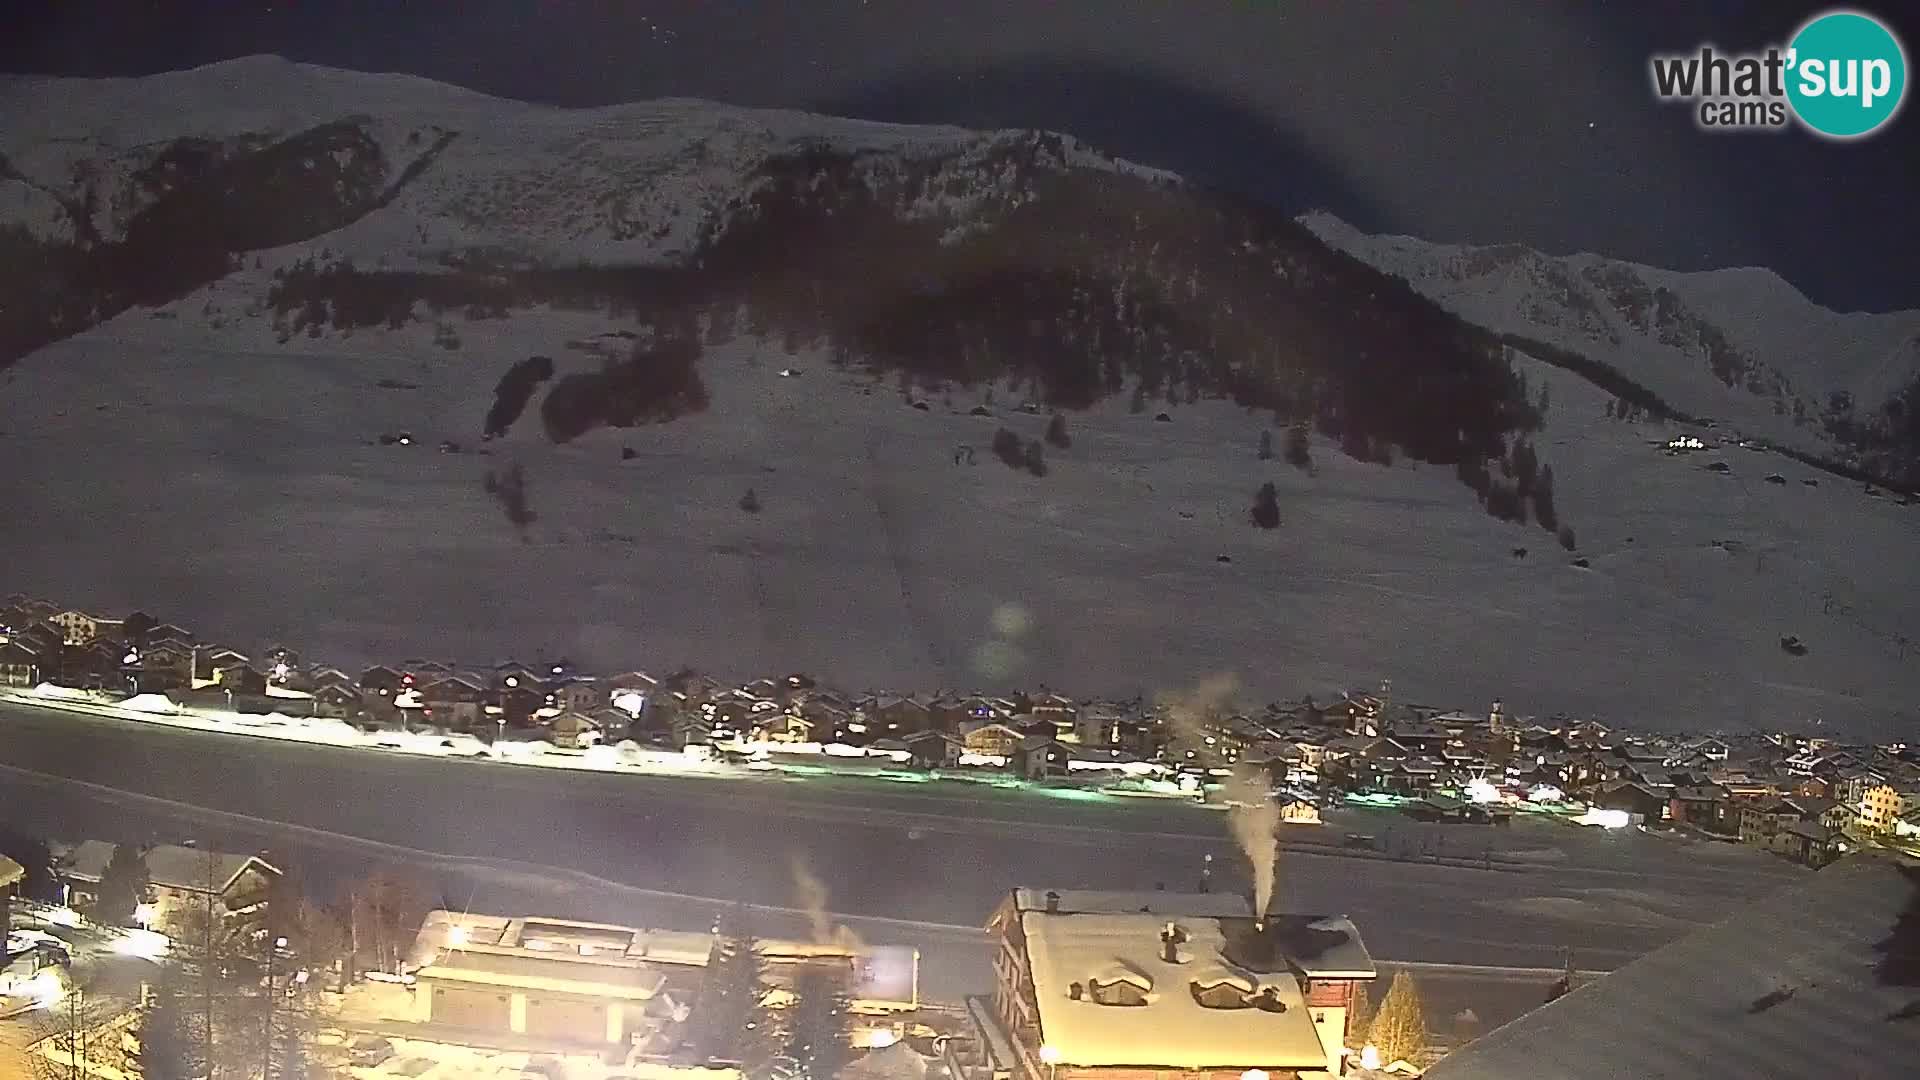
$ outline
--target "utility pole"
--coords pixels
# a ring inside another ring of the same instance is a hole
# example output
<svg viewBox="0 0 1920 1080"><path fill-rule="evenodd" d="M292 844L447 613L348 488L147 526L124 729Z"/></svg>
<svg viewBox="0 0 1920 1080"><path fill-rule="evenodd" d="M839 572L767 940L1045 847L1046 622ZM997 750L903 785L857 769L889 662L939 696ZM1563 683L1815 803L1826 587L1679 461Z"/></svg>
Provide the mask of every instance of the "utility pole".
<svg viewBox="0 0 1920 1080"><path fill-rule="evenodd" d="M271 1080L272 1076L271 1068L274 1035L273 1018L275 999L274 976L279 942L284 942L285 938L278 938L269 944L266 978L266 996L261 1080Z"/></svg>
<svg viewBox="0 0 1920 1080"><path fill-rule="evenodd" d="M85 1042L84 1011L82 1007L82 989L76 985L68 995L69 1011L69 1028L66 1041L69 1060L70 1076L75 1080L85 1080L86 1071L82 1063L85 1059Z"/></svg>
<svg viewBox="0 0 1920 1080"><path fill-rule="evenodd" d="M214 1025L213 924L214 914L213 900L215 868L214 853L210 847L205 850L206 881L203 953L199 963L204 995L204 1047L206 1076L207 1080L214 1080L216 1070L213 1029Z"/></svg>

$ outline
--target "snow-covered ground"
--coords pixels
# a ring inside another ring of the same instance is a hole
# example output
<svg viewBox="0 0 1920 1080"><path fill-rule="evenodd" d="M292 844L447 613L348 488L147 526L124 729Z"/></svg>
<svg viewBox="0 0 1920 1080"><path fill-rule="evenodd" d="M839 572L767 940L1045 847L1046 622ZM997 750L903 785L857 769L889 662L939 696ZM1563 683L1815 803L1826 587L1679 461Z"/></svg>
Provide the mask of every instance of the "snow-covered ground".
<svg viewBox="0 0 1920 1080"><path fill-rule="evenodd" d="M267 323L243 318L213 331L192 312L238 309L263 283L249 272L157 313L136 310L38 353L4 374L8 413L0 446L16 479L12 511L0 523L14 585L107 610L139 606L233 643L296 642L312 657L344 663L427 653L476 662L542 653L609 670L694 664L726 675L808 670L855 687L1053 685L1083 693L1152 693L1230 671L1257 693L1283 695L1391 678L1404 698L1469 705L1498 696L1527 711L1573 710L1647 726L1762 725L1821 719L1841 730L1885 731L1920 686L1909 645L1916 510L1875 499L1778 457L1737 449L1670 457L1654 447L1674 430L1605 418L1606 395L1563 372L1530 363L1529 380L1553 399L1539 447L1590 568L1574 568L1545 531L1489 519L1446 469L1363 465L1318 445L1314 475L1255 458L1261 419L1219 402L1178 408L1164 424L1114 403L1070 418L1071 449L1051 451L1044 479L1005 469L986 448L999 424L1036 437L1046 418L994 405L995 418L970 417L971 392L912 410L895 389L748 341L710 351L702 367L713 406L674 423L547 444L531 414L503 441L474 440L499 374L530 353L554 356L564 372L598 364L572 343L623 328L599 316L546 312L458 325L460 352L433 347L427 326L274 343ZM519 535L482 487L485 472L521 463L537 521ZM1279 487L1283 526L1265 533L1245 523L1253 488L1269 479ZM378 446L380 433L409 430L414 446ZM1808 643L1806 657L1779 650L1786 634ZM751 487L764 509L748 515L736 503ZM978 465L953 464L960 444L976 447ZM435 453L440 439L461 440L468 453ZM1703 468L1712 455L1729 461L1730 476Z"/></svg>

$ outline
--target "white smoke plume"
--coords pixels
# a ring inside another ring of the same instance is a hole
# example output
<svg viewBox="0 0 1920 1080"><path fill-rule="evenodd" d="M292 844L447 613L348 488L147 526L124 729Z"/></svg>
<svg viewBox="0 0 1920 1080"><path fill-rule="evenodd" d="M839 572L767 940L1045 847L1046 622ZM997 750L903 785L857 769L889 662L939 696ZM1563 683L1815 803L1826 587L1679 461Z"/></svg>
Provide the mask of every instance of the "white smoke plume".
<svg viewBox="0 0 1920 1080"><path fill-rule="evenodd" d="M1278 807L1272 796L1265 772L1256 766L1241 764L1235 771L1228 785L1229 825L1234 838L1249 859L1253 874L1256 924L1263 926L1276 881Z"/></svg>
<svg viewBox="0 0 1920 1080"><path fill-rule="evenodd" d="M791 871L795 882L797 903L807 914L814 943L857 947L862 944L860 938L849 927L834 924L827 907L829 893L824 883L810 871L801 856L793 855L790 861Z"/></svg>
<svg viewBox="0 0 1920 1080"><path fill-rule="evenodd" d="M1157 701L1164 711L1176 741L1200 743L1204 740L1206 721L1218 718L1231 710L1238 688L1237 678L1228 672L1203 677L1191 690L1157 694Z"/></svg>

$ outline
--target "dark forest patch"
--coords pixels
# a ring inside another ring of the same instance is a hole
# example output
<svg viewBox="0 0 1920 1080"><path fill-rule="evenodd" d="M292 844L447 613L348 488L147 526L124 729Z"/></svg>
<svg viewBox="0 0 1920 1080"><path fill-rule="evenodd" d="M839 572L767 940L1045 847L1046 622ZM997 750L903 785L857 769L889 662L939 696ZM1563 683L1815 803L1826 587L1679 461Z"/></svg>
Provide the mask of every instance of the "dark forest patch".
<svg viewBox="0 0 1920 1080"><path fill-rule="evenodd" d="M696 342L674 341L651 348L636 347L629 359L609 363L600 371L567 375L555 383L542 402L541 413L548 439L563 444L597 427L629 427L672 420L680 416L702 411L708 406L708 393L696 367L701 352Z"/></svg>
<svg viewBox="0 0 1920 1080"><path fill-rule="evenodd" d="M553 359L545 356L532 356L515 364L501 377L496 386L493 403L486 416L483 437L490 439L505 435L521 415L538 386L553 377L555 370Z"/></svg>

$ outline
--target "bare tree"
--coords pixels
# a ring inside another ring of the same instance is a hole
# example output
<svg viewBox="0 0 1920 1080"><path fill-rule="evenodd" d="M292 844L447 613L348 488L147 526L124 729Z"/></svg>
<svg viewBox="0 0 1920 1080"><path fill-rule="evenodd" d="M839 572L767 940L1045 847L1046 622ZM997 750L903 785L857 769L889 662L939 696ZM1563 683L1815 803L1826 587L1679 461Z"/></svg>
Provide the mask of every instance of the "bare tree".
<svg viewBox="0 0 1920 1080"><path fill-rule="evenodd" d="M374 970L397 973L408 953L424 916L431 908L428 890L420 879L396 867L387 867L378 871L352 891L349 917L350 951L357 965L370 965Z"/></svg>
<svg viewBox="0 0 1920 1080"><path fill-rule="evenodd" d="M137 1020L128 1001L90 995L77 986L67 987L61 999L43 1013L27 1056L35 1080L88 1080L102 1067L124 1071L133 1063L130 1051L135 1044L128 1030Z"/></svg>

